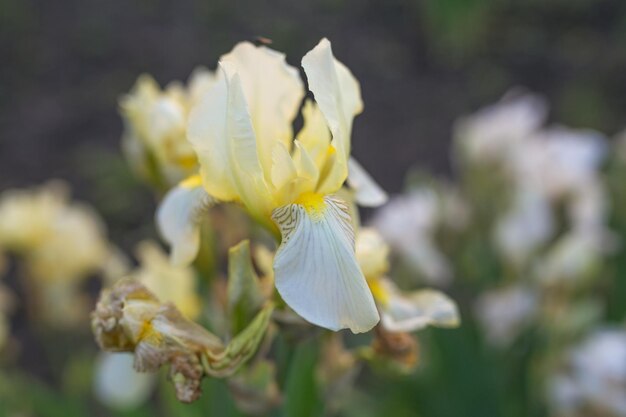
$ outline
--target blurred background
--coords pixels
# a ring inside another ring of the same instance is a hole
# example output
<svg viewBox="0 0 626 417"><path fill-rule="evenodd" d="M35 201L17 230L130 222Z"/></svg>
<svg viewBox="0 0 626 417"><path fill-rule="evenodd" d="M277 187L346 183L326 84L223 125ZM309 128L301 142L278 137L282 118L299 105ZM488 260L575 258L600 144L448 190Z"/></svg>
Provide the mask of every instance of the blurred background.
<svg viewBox="0 0 626 417"><path fill-rule="evenodd" d="M156 236L152 219L156 204L153 193L133 175L119 149L123 125L118 109L118 99L131 88L141 73L151 73L162 87L173 80L186 80L195 66L214 68L218 58L239 41L264 37L272 40L272 48L286 53L289 64L299 67L300 58L323 37L331 39L335 55L350 68L361 84L366 111L354 121L353 154L390 195L405 191L407 175L412 172L458 181L460 173L452 153L455 121L499 99L514 86L541 94L550 104L549 122L577 128L592 128L612 138L626 126L626 47L626 2L615 0L530 0L522 2L502 0L359 0L243 1L221 0L139 1L63 0L56 1L0 0L0 191L40 184L53 177L70 183L73 197L95 206L107 227L110 241L129 252L139 240ZM392 396L391 402L421 403L420 414L436 416L546 415L546 410L531 393L509 394L522 369L483 372L485 366L507 363L507 354L494 356L479 343L462 348L465 338L477 339L474 328L427 336L439 341L434 375L411 382L404 381L394 390L370 377L369 387ZM13 331L25 352L18 357L21 366L55 386L54 371L43 366L31 332L24 329L27 313L18 307L13 320ZM523 368L529 351L524 344L513 353ZM395 408L395 415L417 415L412 405ZM476 295L462 285L452 293L472 299ZM9 275L8 286L15 286L16 277ZM498 400L489 390L499 387ZM42 387L41 398L52 395ZM72 338L62 343L71 348ZM69 412L60 405L59 413Z"/></svg>
<svg viewBox="0 0 626 417"><path fill-rule="evenodd" d="M366 108L354 125L354 153L388 191L398 192L409 167L417 163L423 170L448 176L451 172L449 153L453 120L501 97L510 87L521 86L548 96L553 120L573 126L587 126L612 134L622 127L626 103L623 69L626 62L626 5L618 0L535 0L520 2L497 0L403 1L342 1L338 0L258 2L220 1L150 1L106 2L94 0L61 2L1 0L0 9L0 187L27 185L52 177L65 178L77 187L77 195L90 201L96 198L83 172L110 168L118 152L122 123L117 111L119 96L130 89L139 74L149 72L162 86L173 80L186 80L194 66L203 65L213 68L218 57L230 50L236 42L262 36L272 39L274 48L284 52L293 66L322 36L331 39L335 51L361 81Z"/></svg>

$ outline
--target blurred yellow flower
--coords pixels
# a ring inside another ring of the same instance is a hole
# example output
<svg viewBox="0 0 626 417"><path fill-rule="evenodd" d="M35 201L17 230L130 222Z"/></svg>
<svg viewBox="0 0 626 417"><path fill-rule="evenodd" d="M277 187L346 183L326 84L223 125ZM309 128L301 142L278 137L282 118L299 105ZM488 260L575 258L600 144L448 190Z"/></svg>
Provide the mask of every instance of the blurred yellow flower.
<svg viewBox="0 0 626 417"><path fill-rule="evenodd" d="M37 246L53 235L56 220L63 212L67 199L68 189L60 182L51 182L37 189L27 190L12 189L3 192L0 198L0 245L7 250L16 251L28 250Z"/></svg>
<svg viewBox="0 0 626 417"><path fill-rule="evenodd" d="M67 189L62 183L50 183L39 188L26 190L8 190L0 198L0 247L23 256L29 273L35 280L53 282L72 282L83 278L99 269L109 255L110 247L105 235L105 229L98 215L89 207L82 204L69 202Z"/></svg>
<svg viewBox="0 0 626 417"><path fill-rule="evenodd" d="M106 238L105 229L98 215L88 206L69 201L67 186L59 182L52 182L38 188L6 191L0 196L0 248L17 256L27 277L33 283L28 288L32 303L40 318L49 322L61 325L73 324L85 319L88 306L88 299L80 293L79 284L90 275L101 271L113 251Z"/></svg>
<svg viewBox="0 0 626 417"><path fill-rule="evenodd" d="M213 73L200 67L192 73L186 88L178 82L172 83L162 90L154 79L148 75L141 75L130 93L120 99L120 110L125 122L125 129L122 139L122 146L133 168L143 177L155 180L168 186L172 185L191 173L197 170L197 160L194 152L186 137L186 126L190 108L209 87L214 83L215 77Z"/></svg>
<svg viewBox="0 0 626 417"><path fill-rule="evenodd" d="M201 311L201 303L195 289L195 272L193 268L188 266L172 266L167 256L155 242L143 241L137 247L137 256L141 266L130 275L147 287L156 297L165 302L172 302L186 318L193 319L198 317Z"/></svg>

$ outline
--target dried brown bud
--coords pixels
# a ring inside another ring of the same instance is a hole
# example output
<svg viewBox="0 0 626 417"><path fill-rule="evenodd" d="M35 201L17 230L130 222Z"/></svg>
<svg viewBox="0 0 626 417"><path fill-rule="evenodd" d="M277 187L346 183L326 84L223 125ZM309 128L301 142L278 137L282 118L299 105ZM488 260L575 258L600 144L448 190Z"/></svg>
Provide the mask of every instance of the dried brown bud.
<svg viewBox="0 0 626 417"><path fill-rule="evenodd" d="M242 332L226 345L218 338L199 325L184 317L172 303L162 303L140 283L130 280L121 280L110 289L103 291L95 310L92 314L92 327L97 342L103 350L134 352L134 368L139 371L156 371L162 366L170 364L170 376L176 388L178 400L185 402L192 402L200 396L200 380L206 375L222 377L230 376L254 354L267 329L273 306L268 304Z"/></svg>
<svg viewBox="0 0 626 417"><path fill-rule="evenodd" d="M376 355L390 359L401 367L404 371L411 371L417 365L419 354L419 347L417 342L413 336L409 333L401 332L389 332L384 330L381 326L377 326L372 347Z"/></svg>
<svg viewBox="0 0 626 417"><path fill-rule="evenodd" d="M157 301L155 297L141 284L128 280L124 280L112 288L103 290L96 306L96 310L92 313L92 328L96 341L103 350L116 351L134 351L134 344L125 331L121 322L124 316L124 307L126 299L141 298L148 300Z"/></svg>
<svg viewBox="0 0 626 417"><path fill-rule="evenodd" d="M176 355L171 359L170 377L175 386L177 398L182 402L189 403L198 399L201 393L201 381L204 375L204 371L197 355Z"/></svg>

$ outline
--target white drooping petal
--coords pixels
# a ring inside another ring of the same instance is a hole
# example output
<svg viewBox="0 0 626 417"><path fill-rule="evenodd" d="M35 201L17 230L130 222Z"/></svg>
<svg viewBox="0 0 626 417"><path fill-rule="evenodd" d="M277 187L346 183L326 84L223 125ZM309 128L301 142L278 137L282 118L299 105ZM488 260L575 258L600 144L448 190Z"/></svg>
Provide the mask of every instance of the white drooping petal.
<svg viewBox="0 0 626 417"><path fill-rule="evenodd" d="M220 63L221 75L213 87L208 91L199 105L191 112L188 130L188 137L195 149L202 167L201 172L208 193L218 199L228 201L239 199L256 215L263 215L271 211L271 198L257 151L257 142L248 107L236 66L228 62Z"/></svg>
<svg viewBox="0 0 626 417"><path fill-rule="evenodd" d="M330 42L326 39L322 39L317 46L307 53L302 60L302 65L305 71L311 91L332 133L334 146L345 160L350 154L350 139L353 118L362 111L363 107L359 84L347 67L335 59L332 53Z"/></svg>
<svg viewBox="0 0 626 417"><path fill-rule="evenodd" d="M202 217L215 202L206 192L203 187L200 179L194 176L184 181L168 192L158 208L156 216L158 230L162 238L171 248L171 262L175 265L186 265L192 262L197 255L200 243L200 224Z"/></svg>
<svg viewBox="0 0 626 417"><path fill-rule="evenodd" d="M365 207L376 207L382 205L387 202L388 198L386 193L374 180L360 164L355 159L351 157L348 162L349 166L349 172L347 181L351 188L355 190L355 197L358 204Z"/></svg>
<svg viewBox="0 0 626 417"><path fill-rule="evenodd" d="M378 283L382 288L385 295L381 303L381 322L384 328L389 331L406 332L416 331L427 326L446 327L456 327L459 323L459 314L456 304L447 296L439 291L428 289L407 293L401 292L390 279L382 278Z"/></svg>
<svg viewBox="0 0 626 417"><path fill-rule="evenodd" d="M229 63L234 66L240 77L244 95L248 104L253 126L258 141L259 159L266 173L270 172L272 164L272 155L275 143L280 142L289 149L293 137L292 124L304 95L303 83L297 69L287 64L283 54L263 46L256 46L248 42L243 42L236 45L231 52L221 57L220 61Z"/></svg>
<svg viewBox="0 0 626 417"><path fill-rule="evenodd" d="M319 200L284 206L276 209L271 216L282 232L282 242L275 256L274 265L276 287L286 303L305 319L314 324L336 331L347 327L355 333L369 331L380 319L372 295L356 260L354 244L354 234L345 203L335 198L318 196Z"/></svg>
<svg viewBox="0 0 626 417"><path fill-rule="evenodd" d="M96 374L94 380L94 390L96 398L102 403L112 408L125 410L135 408L141 405L147 401L157 380L155 374L137 372L133 367L133 355L129 353L106 353L102 352L98 360L96 367Z"/></svg>

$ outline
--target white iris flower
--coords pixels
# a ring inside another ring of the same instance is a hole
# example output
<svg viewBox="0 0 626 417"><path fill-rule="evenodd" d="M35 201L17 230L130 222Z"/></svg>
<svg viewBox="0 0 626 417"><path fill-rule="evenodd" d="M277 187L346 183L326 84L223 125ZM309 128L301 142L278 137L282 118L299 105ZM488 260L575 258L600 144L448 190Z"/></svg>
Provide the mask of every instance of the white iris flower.
<svg viewBox="0 0 626 417"><path fill-rule="evenodd" d="M324 39L302 59L302 64L316 102L307 100L302 109L304 126L293 140L292 124L304 96L303 84L297 69L288 65L283 54L245 42L239 44L220 60L215 82L190 113L187 137L197 153L201 173L183 182L167 195L157 214L157 221L163 237L173 247L173 262L190 262L197 254L199 238L198 226L201 214L216 201L241 203L255 219L283 237L274 260L275 285L286 303L309 322L333 330L348 328L355 333L369 331L380 319L371 293L355 257L354 231L347 204L335 195L347 180L354 189L356 201L369 206L384 203L387 197L360 165L350 158L350 141L353 119L363 108L359 84L350 71L333 56L329 40Z"/></svg>

